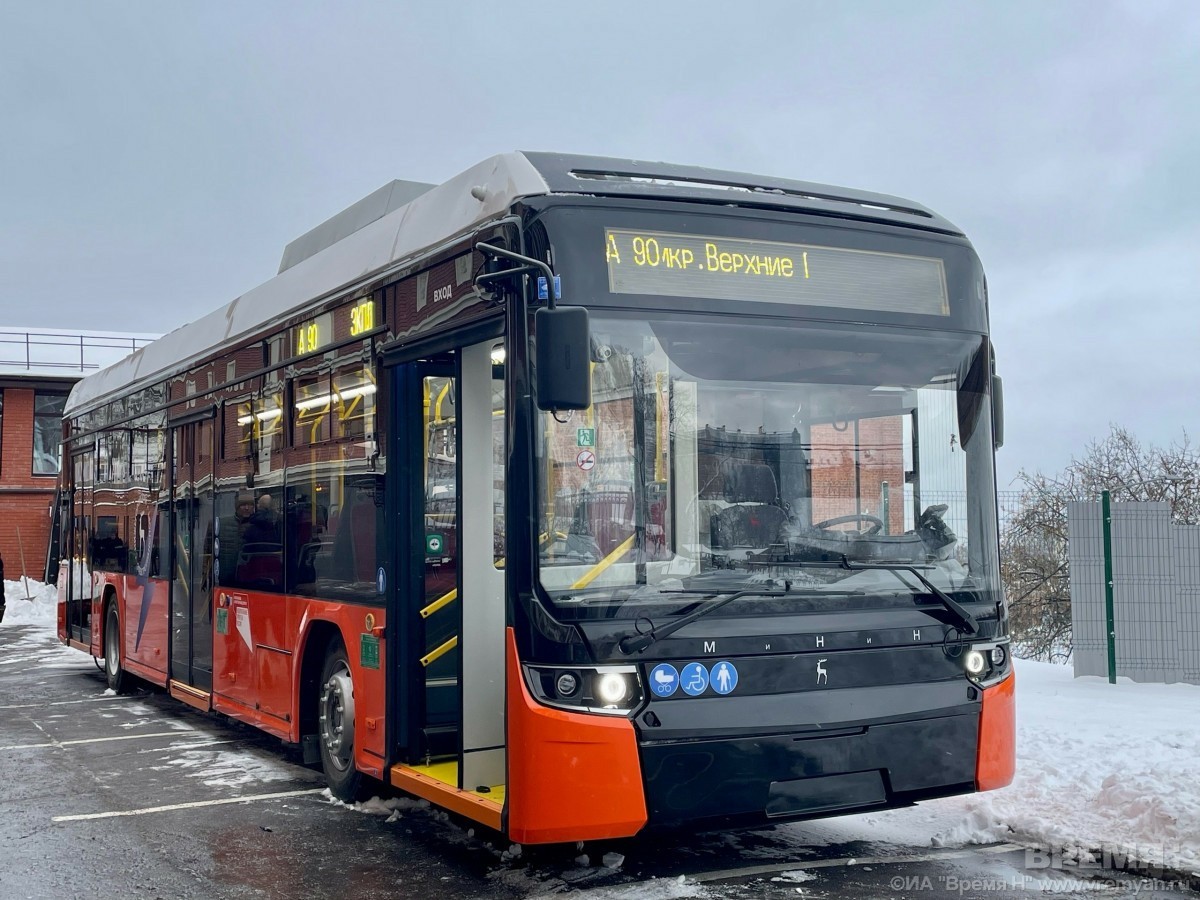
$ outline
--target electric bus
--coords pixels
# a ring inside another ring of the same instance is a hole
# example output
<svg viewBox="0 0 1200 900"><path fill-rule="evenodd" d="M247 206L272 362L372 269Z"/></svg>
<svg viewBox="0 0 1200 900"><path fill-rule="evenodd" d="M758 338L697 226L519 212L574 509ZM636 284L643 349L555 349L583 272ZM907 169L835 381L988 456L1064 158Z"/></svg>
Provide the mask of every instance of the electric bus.
<svg viewBox="0 0 1200 900"><path fill-rule="evenodd" d="M984 273L968 239L949 221L910 200L863 191L686 166L545 153L508 153L488 160L437 186L394 181L291 243L272 279L77 384L65 408L59 637L99 659L114 690L136 678L297 745L344 801L389 784L528 844L619 838L658 828L732 828L889 807L1007 785L1014 773L1014 679L999 570L994 465L1003 425Z"/></svg>

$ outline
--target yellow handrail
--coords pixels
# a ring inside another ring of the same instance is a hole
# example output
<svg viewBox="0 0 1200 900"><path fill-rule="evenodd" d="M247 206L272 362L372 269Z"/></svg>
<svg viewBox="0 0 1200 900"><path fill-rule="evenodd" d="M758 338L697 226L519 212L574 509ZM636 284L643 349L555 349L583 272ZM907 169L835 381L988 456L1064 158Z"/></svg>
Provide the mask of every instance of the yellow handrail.
<svg viewBox="0 0 1200 900"><path fill-rule="evenodd" d="M634 544L636 537L636 532L617 547L572 585L572 589L580 589L586 587L597 577L624 555Z"/></svg>
<svg viewBox="0 0 1200 900"><path fill-rule="evenodd" d="M458 595L458 590L455 588L421 610L419 614L423 618L427 618L433 614L456 600Z"/></svg>
<svg viewBox="0 0 1200 900"><path fill-rule="evenodd" d="M446 606L454 602L458 596L458 590L456 587L424 608L419 613L422 618L427 618ZM503 568L506 562L505 558L501 558L495 562L496 567ZM546 533L542 533L539 537L539 542L544 545L547 541L548 537ZM568 536L560 532L555 532L558 537L564 537Z"/></svg>
<svg viewBox="0 0 1200 900"><path fill-rule="evenodd" d="M446 653L458 646L458 636L456 635L420 659L420 663L424 668L428 666Z"/></svg>
<svg viewBox="0 0 1200 900"><path fill-rule="evenodd" d="M442 416L442 403L449 392L452 383L448 380L437 397L434 408L434 424L441 424L444 420Z"/></svg>

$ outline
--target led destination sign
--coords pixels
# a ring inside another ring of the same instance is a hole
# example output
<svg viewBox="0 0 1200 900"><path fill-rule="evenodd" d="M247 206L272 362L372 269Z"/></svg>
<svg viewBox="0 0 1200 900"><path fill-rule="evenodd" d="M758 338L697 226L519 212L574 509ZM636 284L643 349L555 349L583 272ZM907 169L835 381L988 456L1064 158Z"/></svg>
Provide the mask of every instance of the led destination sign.
<svg viewBox="0 0 1200 900"><path fill-rule="evenodd" d="M944 266L942 259L831 247L656 232L606 229L606 257L611 292L620 293L739 300L930 315L949 315L949 309Z"/></svg>

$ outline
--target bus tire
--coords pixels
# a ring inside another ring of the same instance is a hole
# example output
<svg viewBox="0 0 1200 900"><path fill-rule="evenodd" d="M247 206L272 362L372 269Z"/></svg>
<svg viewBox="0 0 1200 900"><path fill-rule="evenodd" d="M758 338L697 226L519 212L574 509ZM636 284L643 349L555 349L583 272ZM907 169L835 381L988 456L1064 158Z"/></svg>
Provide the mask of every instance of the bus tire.
<svg viewBox="0 0 1200 900"><path fill-rule="evenodd" d="M351 671L345 647L340 640L334 640L328 646L318 688L318 733L322 768L332 794L339 800L349 803L360 799L363 788L363 776L356 768L354 758L354 691Z"/></svg>
<svg viewBox="0 0 1200 900"><path fill-rule="evenodd" d="M105 649L104 670L109 688L118 693L123 692L127 686L129 677L122 665L120 646L121 631L116 599L114 597L108 605L105 619L104 640Z"/></svg>

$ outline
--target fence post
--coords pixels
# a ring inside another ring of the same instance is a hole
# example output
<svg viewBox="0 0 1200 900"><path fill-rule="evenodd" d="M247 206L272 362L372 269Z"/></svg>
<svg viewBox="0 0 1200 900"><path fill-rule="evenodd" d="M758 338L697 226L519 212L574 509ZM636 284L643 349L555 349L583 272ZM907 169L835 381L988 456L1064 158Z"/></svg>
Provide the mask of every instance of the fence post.
<svg viewBox="0 0 1200 900"><path fill-rule="evenodd" d="M1111 496L1109 490L1103 490L1101 497L1102 506L1106 623L1108 680L1110 684L1116 684L1115 620L1114 609L1114 587L1111 528Z"/></svg>

